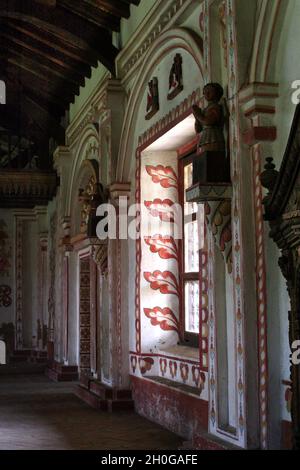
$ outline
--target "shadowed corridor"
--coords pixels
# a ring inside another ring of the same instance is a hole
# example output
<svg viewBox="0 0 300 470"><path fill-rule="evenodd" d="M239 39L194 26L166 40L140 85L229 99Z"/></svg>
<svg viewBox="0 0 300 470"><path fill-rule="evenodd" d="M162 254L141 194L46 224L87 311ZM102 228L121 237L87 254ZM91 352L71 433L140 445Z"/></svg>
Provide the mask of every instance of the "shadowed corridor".
<svg viewBox="0 0 300 470"><path fill-rule="evenodd" d="M73 393L74 383L53 383L41 374L27 375L7 375L0 373L0 450L144 450L177 449L182 442L180 438L132 412L122 412L112 414L100 412L91 408L79 400Z"/></svg>

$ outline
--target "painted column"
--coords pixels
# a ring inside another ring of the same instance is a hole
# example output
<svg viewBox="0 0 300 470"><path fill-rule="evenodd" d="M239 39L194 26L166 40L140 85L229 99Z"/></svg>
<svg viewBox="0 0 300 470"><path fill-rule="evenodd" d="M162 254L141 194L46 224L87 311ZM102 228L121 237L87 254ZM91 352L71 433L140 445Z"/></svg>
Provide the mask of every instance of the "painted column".
<svg viewBox="0 0 300 470"><path fill-rule="evenodd" d="M112 327L111 349L113 353L112 362L112 369L113 385L117 388L124 388L128 387L129 369L129 364L123 359L128 356L129 351L128 340L128 320L123 316L126 309L124 305L124 289L121 272L122 260L124 256L123 247L127 240L121 240L119 231L117 231L117 240L109 240L109 270L111 295L111 310L113 320ZM114 183L110 188L110 194L117 207L116 208L118 219L119 217L119 209L118 205L121 197L129 200L130 194L130 183Z"/></svg>
<svg viewBox="0 0 300 470"><path fill-rule="evenodd" d="M39 247L38 275L38 314L37 337L37 350L44 350L47 345L47 326L48 322L47 315L47 286L48 282L47 275L47 262L48 240L48 233L40 234Z"/></svg>
<svg viewBox="0 0 300 470"><path fill-rule="evenodd" d="M278 96L278 85L274 84L251 84L240 93L240 100L244 114L247 119L247 124L249 128L244 132L243 139L245 144L249 146L250 155L252 160L253 202L253 208L255 216L256 264L257 319L258 331L258 353L259 375L259 403L260 425L260 444L262 449L268 449L268 410L269 406L268 393L268 383L269 379L268 370L267 316L268 311L267 307L266 274L266 263L264 231L263 208L262 202L263 198L263 193L260 181L260 176L263 170L265 157L271 155L270 148L270 144L276 139L277 135L276 129L273 124L273 119L275 112L275 101Z"/></svg>

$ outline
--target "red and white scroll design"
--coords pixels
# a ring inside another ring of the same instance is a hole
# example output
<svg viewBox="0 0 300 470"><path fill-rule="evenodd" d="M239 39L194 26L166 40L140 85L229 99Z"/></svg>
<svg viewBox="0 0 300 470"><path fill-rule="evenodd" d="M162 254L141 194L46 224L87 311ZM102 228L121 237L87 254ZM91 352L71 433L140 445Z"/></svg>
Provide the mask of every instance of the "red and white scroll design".
<svg viewBox="0 0 300 470"><path fill-rule="evenodd" d="M178 245L173 236L173 228L176 218L174 206L178 200L177 154L161 155L157 153L141 155L141 169L139 173L141 184L138 196L141 197L141 240L138 250L140 249L140 281L137 303L140 307L141 317L137 322L141 329L143 352L151 351L161 343L177 344L179 332L179 307L180 291L178 279L178 264L179 256ZM152 231L143 233L145 220ZM151 219L160 222L153 225ZM160 230L157 234L155 230Z"/></svg>

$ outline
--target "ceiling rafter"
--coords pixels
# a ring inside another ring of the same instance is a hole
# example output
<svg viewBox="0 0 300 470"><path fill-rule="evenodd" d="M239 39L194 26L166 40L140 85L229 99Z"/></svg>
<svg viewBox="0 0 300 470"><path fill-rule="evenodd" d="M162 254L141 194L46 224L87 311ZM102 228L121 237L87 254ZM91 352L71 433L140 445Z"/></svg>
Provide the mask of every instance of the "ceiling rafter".
<svg viewBox="0 0 300 470"><path fill-rule="evenodd" d="M115 69L115 59L119 51L113 44L113 31L119 31L121 18L129 18L131 5L138 5L141 0L0 0L0 79L6 79L8 103L1 110L0 125L7 124L16 135L32 134L36 140L38 148L44 148L44 156L49 154L47 142L51 136L58 140L62 140L63 132L60 119L79 93L80 86L84 86L86 78L90 78L92 69L100 62L114 75Z"/></svg>
<svg viewBox="0 0 300 470"><path fill-rule="evenodd" d="M84 85L85 79L83 74L75 71L74 69L66 64L58 62L57 60L37 51L34 53L33 49L27 47L15 37L12 38L1 31L0 36L2 43L5 47L8 56L18 56L21 64L23 63L28 66L28 64L33 66L33 68L38 70L43 69L51 75L55 75L59 78L74 84Z"/></svg>
<svg viewBox="0 0 300 470"><path fill-rule="evenodd" d="M81 76L83 75L89 78L91 74L91 68L88 64L82 63L79 59L75 60L67 55L63 52L57 51L49 45L45 44L36 37L27 34L23 31L10 25L2 24L0 22L0 35L7 40L12 42L25 51L29 51L31 55L35 55L40 58L45 58L55 66L61 67L67 71L73 71L77 73Z"/></svg>
<svg viewBox="0 0 300 470"><path fill-rule="evenodd" d="M84 0L84 3L88 5L93 6L101 11L104 11L109 12L115 15L119 18L129 18L130 12L130 7L129 3L126 3L119 1L112 2L108 0Z"/></svg>
<svg viewBox="0 0 300 470"><path fill-rule="evenodd" d="M109 12L100 9L94 4L85 5L82 1L78 2L74 2L74 0L57 0L57 6L62 8L69 12L77 13L81 18L90 22L96 25L112 31L119 31L120 25L117 17Z"/></svg>
<svg viewBox="0 0 300 470"><path fill-rule="evenodd" d="M19 21L11 20L7 23L17 32L24 33L25 36L40 44L48 47L53 50L53 54L61 54L65 57L78 62L92 66L96 66L98 61L98 56L95 50L85 50L80 48L74 44L67 44L60 38L48 31L43 30L32 24L27 24Z"/></svg>

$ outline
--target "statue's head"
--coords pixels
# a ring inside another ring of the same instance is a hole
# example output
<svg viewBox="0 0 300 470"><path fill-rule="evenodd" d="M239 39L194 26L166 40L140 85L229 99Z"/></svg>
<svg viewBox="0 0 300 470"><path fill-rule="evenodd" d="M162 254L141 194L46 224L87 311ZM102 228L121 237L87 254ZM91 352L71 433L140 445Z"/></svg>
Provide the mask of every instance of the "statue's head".
<svg viewBox="0 0 300 470"><path fill-rule="evenodd" d="M220 84L216 83L209 83L204 87L203 92L205 99L209 102L219 102L222 97L224 93L223 87Z"/></svg>

